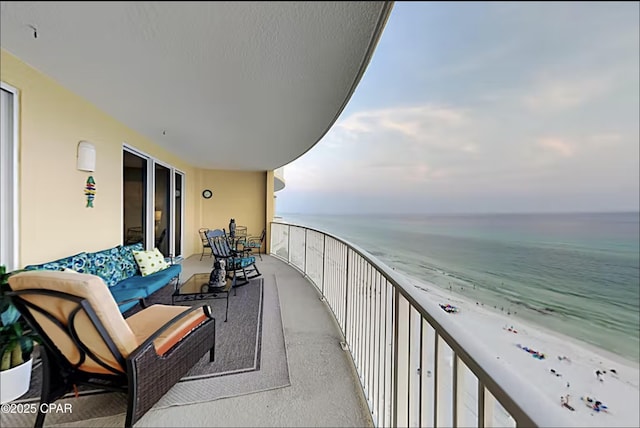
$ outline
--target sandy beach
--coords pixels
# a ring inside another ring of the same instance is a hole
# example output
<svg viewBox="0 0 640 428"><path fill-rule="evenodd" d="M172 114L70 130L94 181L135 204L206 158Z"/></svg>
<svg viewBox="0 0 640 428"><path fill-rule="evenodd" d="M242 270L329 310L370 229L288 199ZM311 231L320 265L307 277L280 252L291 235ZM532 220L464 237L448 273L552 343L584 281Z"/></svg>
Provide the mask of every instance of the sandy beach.
<svg viewBox="0 0 640 428"><path fill-rule="evenodd" d="M452 305L458 308L458 312L449 314L462 327L485 343L487 347L502 363L521 374L525 381L539 392L541 399L566 412L575 427L640 427L639 393L640 377L639 364L577 340L526 322L513 315L480 305L462 295L453 293L438 286L407 277L408 281L424 291L436 305ZM561 405L567 396L571 410ZM598 411L594 407L596 401L600 402ZM593 399L587 404L586 397Z"/></svg>

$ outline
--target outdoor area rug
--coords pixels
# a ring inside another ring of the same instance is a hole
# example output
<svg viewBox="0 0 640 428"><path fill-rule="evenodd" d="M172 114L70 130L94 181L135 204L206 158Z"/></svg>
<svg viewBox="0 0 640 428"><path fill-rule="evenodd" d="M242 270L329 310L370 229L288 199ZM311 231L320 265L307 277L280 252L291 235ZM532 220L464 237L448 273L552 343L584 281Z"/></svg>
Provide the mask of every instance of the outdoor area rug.
<svg viewBox="0 0 640 428"><path fill-rule="evenodd" d="M173 387L152 409L203 402L261 391L289 386L289 376L277 287L275 276L264 278L255 278L249 284L236 288L237 295L230 294L228 322L224 323L225 299L207 300L216 319L216 353L214 362L210 364L208 352L177 385ZM110 416L121 415L123 424L126 410L126 396L123 394L84 388L77 399L71 394L55 403L71 403L73 413L48 414L45 421L47 425L61 424ZM0 426L32 427L35 420L35 414L1 414ZM31 388L28 393L13 403L37 403L40 390L41 368L37 366L33 373Z"/></svg>

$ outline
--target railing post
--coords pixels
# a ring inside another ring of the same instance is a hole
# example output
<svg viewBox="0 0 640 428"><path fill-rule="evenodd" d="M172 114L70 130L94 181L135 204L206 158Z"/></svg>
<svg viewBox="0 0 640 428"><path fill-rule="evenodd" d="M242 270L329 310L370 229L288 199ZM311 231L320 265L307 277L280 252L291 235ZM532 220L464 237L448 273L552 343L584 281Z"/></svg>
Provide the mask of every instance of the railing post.
<svg viewBox="0 0 640 428"><path fill-rule="evenodd" d="M422 426L422 405L424 378L423 355L424 351L423 347L424 337L424 318L420 315L420 324L419 333L420 337L419 352L419 366L418 370L419 374L418 378L419 386L418 399L417 403L418 411L418 426Z"/></svg>
<svg viewBox="0 0 640 428"><path fill-rule="evenodd" d="M485 389L483 383L478 379L478 388L477 411L477 428L485 428Z"/></svg>
<svg viewBox="0 0 640 428"><path fill-rule="evenodd" d="M411 423L411 397L412 375L413 369L411 364L412 362L411 355L412 357L412 335L411 310L411 306L409 303L407 313L407 410L407 422L409 426Z"/></svg>
<svg viewBox="0 0 640 428"><path fill-rule="evenodd" d="M348 343L347 335L348 313L348 306L349 298L348 300L349 284L349 247L345 247L347 248L346 255L346 261L345 270L346 274L345 289L345 299L344 322L344 333L345 339Z"/></svg>
<svg viewBox="0 0 640 428"><path fill-rule="evenodd" d="M291 263L291 225L288 225L288 234L287 253L287 260L290 265Z"/></svg>
<svg viewBox="0 0 640 428"><path fill-rule="evenodd" d="M398 427L398 367L399 325L399 291L394 284L394 289L393 328L393 375L392 380L393 386L392 413L391 418L393 427Z"/></svg>
<svg viewBox="0 0 640 428"><path fill-rule="evenodd" d="M307 235L308 229L306 228L304 229L305 233L304 253L304 259L303 263L304 269L304 275L307 276L307 263L306 265L307 259L307 244L308 246Z"/></svg>
<svg viewBox="0 0 640 428"><path fill-rule="evenodd" d="M326 267L326 236L323 232L323 253L322 251L323 263L322 277L321 286L321 294L324 298L325 297L324 290L325 283Z"/></svg>
<svg viewBox="0 0 640 428"><path fill-rule="evenodd" d="M433 376L434 378L433 383L434 387L433 394L433 426L436 427L438 426L438 421L439 411L438 407L439 375L439 335L437 331L435 331L434 348L434 363Z"/></svg>
<svg viewBox="0 0 640 428"><path fill-rule="evenodd" d="M459 379L458 372L459 368L458 361L458 357L454 352L453 356L452 379L452 409L453 413L452 415L453 427L457 427L461 425L459 420L458 409L459 404L458 401L458 383Z"/></svg>

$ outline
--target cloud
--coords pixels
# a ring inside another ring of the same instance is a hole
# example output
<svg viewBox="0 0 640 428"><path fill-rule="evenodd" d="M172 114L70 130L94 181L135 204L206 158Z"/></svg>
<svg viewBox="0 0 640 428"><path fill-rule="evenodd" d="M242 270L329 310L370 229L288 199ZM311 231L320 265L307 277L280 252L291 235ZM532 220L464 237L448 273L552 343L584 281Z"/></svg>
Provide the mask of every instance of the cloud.
<svg viewBox="0 0 640 428"><path fill-rule="evenodd" d="M409 137L417 142L423 142L428 141L434 127L458 127L465 123L465 111L461 109L449 108L441 106L427 105L420 106L402 107L390 109L384 109L355 113L336 125L337 128L352 134L379 132L396 132L403 136Z"/></svg>
<svg viewBox="0 0 640 428"><path fill-rule="evenodd" d="M382 177L404 183L422 182L443 177L447 174L442 169L446 158L455 158L459 152L468 155L478 152L471 130L474 126L468 119L469 112L459 109L433 105L419 105L389 109L371 110L355 113L338 122L319 144L311 151L287 168L287 176L297 175L296 187L314 189L330 184L361 189L370 186L370 181L378 181ZM324 174L324 180L310 180L316 174Z"/></svg>
<svg viewBox="0 0 640 428"><path fill-rule="evenodd" d="M612 85L612 79L606 76L567 79L565 78L553 78L549 76L543 76L536 79L530 92L523 96L523 104L532 111L537 112L556 112L564 110L578 108L604 94L610 90Z"/></svg>
<svg viewBox="0 0 640 428"><path fill-rule="evenodd" d="M281 202L295 196L298 201L320 200L312 206L325 206L321 210L339 212L342 208L354 210L367 208L362 201L386 201L381 208L399 211L417 208L416 201L446 201L451 206L466 206L485 195L488 200L500 201L499 194L507 198L521 194L569 194L583 189L637 187L638 161L637 134L620 127L599 112L594 117L579 115L577 120L560 113L551 118L535 113L526 114L503 104L474 109L425 103L417 105L362 111L343 117L327 134L319 144L302 157L286 167L287 187L282 192ZM418 204L425 209L432 209L428 202ZM285 206L296 206L295 202L288 201Z"/></svg>
<svg viewBox="0 0 640 428"><path fill-rule="evenodd" d="M537 144L545 150L550 151L559 155L563 157L570 157L574 155L575 149L573 144L563 139L554 137L548 137L537 140Z"/></svg>

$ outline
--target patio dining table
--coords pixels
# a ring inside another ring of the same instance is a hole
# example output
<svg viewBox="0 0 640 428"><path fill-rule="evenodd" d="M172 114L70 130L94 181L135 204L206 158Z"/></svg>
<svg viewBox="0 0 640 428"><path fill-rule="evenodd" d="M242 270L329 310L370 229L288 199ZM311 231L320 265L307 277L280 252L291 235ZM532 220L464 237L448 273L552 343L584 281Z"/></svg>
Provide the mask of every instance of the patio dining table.
<svg viewBox="0 0 640 428"><path fill-rule="evenodd" d="M247 237L247 227L245 226L236 226L235 233L233 237L229 236L231 246L236 250L238 250L238 245L241 243L245 242Z"/></svg>

